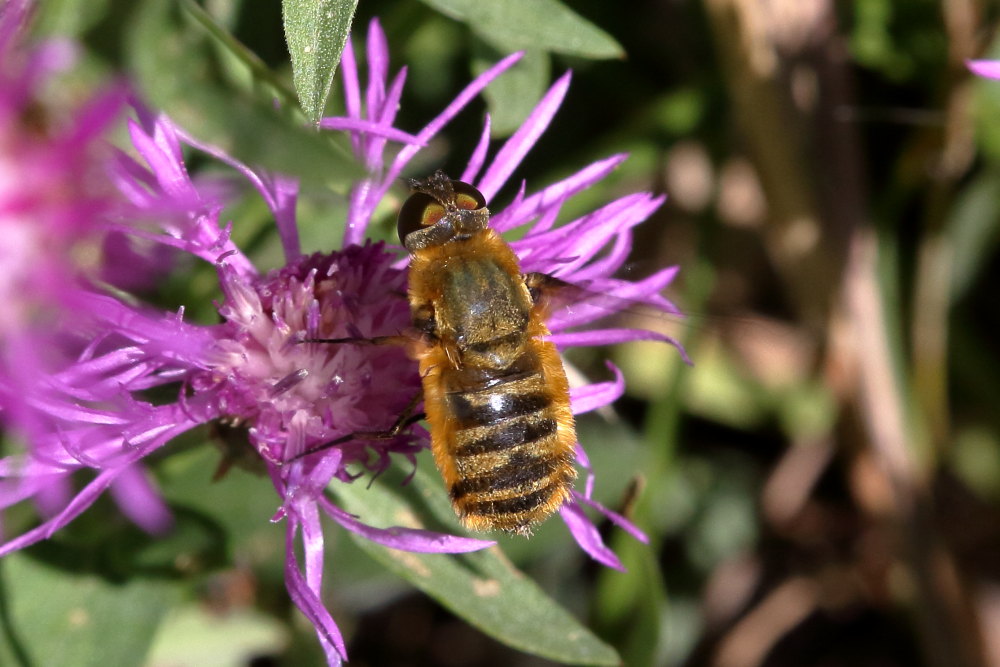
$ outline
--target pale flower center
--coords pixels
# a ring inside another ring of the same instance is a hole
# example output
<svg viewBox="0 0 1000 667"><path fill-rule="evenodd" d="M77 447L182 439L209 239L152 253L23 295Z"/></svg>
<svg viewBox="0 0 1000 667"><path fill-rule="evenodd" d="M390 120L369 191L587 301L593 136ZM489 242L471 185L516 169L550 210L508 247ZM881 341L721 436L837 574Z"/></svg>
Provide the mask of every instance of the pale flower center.
<svg viewBox="0 0 1000 667"><path fill-rule="evenodd" d="M221 411L246 421L251 428L251 439L264 455L282 460L327 441L357 431L386 430L420 389L416 366L400 347L299 342L306 337L333 338L398 334L409 325L404 273L388 266L395 258L376 246L352 247L340 253L307 257L250 285L230 277L227 302L220 310L231 336L219 341L220 360L212 376L226 387L220 394Z"/></svg>

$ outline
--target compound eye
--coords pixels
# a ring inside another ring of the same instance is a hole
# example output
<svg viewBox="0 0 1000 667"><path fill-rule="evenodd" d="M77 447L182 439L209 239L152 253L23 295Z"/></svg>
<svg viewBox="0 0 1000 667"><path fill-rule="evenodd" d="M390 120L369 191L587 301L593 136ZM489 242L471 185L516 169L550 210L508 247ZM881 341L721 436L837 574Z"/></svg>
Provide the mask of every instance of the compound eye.
<svg viewBox="0 0 1000 667"><path fill-rule="evenodd" d="M455 195L455 202L458 208L468 210L477 210L486 206L486 202L485 198L478 189L467 183L453 180L452 185Z"/></svg>
<svg viewBox="0 0 1000 667"><path fill-rule="evenodd" d="M439 201L438 197L447 201L448 205L463 210L477 210L486 207L485 197L472 185L459 181L450 181L452 192L448 192L439 186L435 191L441 191L437 198L425 192L416 192L409 196L401 207L397 220L397 231L401 242L405 244L405 239L410 233L434 225L444 217L447 211L446 207Z"/></svg>
<svg viewBox="0 0 1000 667"><path fill-rule="evenodd" d="M440 220L446 212L444 207L431 195L422 192L418 192L409 196L400 209L397 220L397 230L400 241L405 244L405 237L415 231L431 226Z"/></svg>

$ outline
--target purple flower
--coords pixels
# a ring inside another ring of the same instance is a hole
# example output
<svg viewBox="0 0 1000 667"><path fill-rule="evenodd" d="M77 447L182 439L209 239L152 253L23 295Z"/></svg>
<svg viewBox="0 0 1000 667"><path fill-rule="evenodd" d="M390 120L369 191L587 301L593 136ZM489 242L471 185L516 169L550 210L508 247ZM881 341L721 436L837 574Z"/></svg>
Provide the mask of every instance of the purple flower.
<svg viewBox="0 0 1000 667"><path fill-rule="evenodd" d="M72 362L86 347L84 340L64 335L69 327L95 332L86 305L97 284L142 283L146 271L135 263L119 261L127 254L133 255L133 248L115 237L109 226L124 211L107 178L104 133L119 116L125 101L124 89L115 85L68 114L46 107L38 98L53 76L70 68L76 55L72 44L50 40L34 49L19 49L15 40L29 10L28 3L17 0L8 3L0 14L0 267L0 406L0 415L7 430L34 446L40 456L60 445L51 445L53 434L50 411L62 401L54 372ZM71 501L67 476L36 476L26 469L12 473L13 459L0 461L1 478L22 480L17 484L0 482L5 507L21 498L32 498L43 516L53 516ZM121 509L150 531L167 527L169 517L137 468L123 469L111 491L116 499L128 497ZM114 276L105 271L108 266L122 267ZM69 403L61 407L71 410L78 407Z"/></svg>
<svg viewBox="0 0 1000 667"><path fill-rule="evenodd" d="M345 49L342 64L347 116L323 119L322 128L347 133L369 176L352 188L343 250L304 255L299 246L295 214L297 182L243 165L216 148L194 141L166 119L138 106L128 129L136 159L121 151L113 157L110 180L117 199L126 204L101 217L101 228L139 243L190 254L213 265L219 276L221 325L186 323L183 310L167 313L126 301L78 280L72 307L88 317L57 330L74 356L55 360L32 383L31 399L3 403L7 423L33 423L26 431L27 454L0 459L0 509L32 498L44 511L41 525L0 545L0 556L48 537L78 516L105 490L110 490L129 517L150 531L162 530L170 520L140 466L144 457L194 426L220 420L245 427L249 442L263 460L281 503L276 515L286 526L286 583L292 599L314 625L330 664L339 664L347 655L339 630L320 600L324 552L320 516L324 514L345 528L383 545L418 552L463 552L484 548L493 542L396 527L374 529L337 507L324 492L332 480L350 484L362 469L377 476L395 454L413 461L427 445L427 432L417 426L391 439L354 439L307 456L299 455L352 432L385 430L405 408L421 386L415 364L401 348L301 343L303 339L395 334L409 325L405 265L400 249L365 241L368 223L413 156L493 80L519 59L510 55L475 79L440 115L414 135L392 127L407 71L388 79L388 49L378 22L371 22L367 43L368 79L362 95L353 48ZM580 332L570 330L606 316L621 304L638 302L675 313L674 306L658 294L677 272L667 268L638 283L611 278L630 250L633 229L660 205L664 198L642 193L625 196L565 225L553 226L565 201L609 174L626 156L617 154L529 196L523 183L510 205L496 209L492 225L501 232L522 227L523 237L512 244L526 271L549 272L609 298L557 312L548 324L559 347L670 339L645 330L603 329ZM230 225L219 221L223 205L216 192L189 177L180 148L186 143L230 165L253 184L273 212L287 263L273 272L261 274L230 238ZM489 200L497 194L554 117L570 83L568 72L553 85L520 129L489 160L489 119L460 179L475 184ZM577 459L588 472L584 487L560 513L581 548L605 565L622 568L583 510L592 508L643 541L639 529L591 499L594 481L582 448ZM570 393L574 412L586 412L614 401L625 389L620 373L614 368L615 380L577 388ZM176 401L154 405L144 398L148 389L179 386ZM0 376L0 396L13 397L22 391L23 373ZM75 496L67 493L69 476L84 468L93 472L89 482ZM24 322L14 322L12 331L25 332Z"/></svg>
<svg viewBox="0 0 1000 667"><path fill-rule="evenodd" d="M122 99L113 93L96 98L88 108L79 109L72 120L52 119L36 101L38 90L53 74L69 67L75 57L70 44L53 42L27 53L18 52L12 45L15 29L24 10L20 3L12 3L0 24L0 238L4 239L0 249L0 297L4 305L0 317L0 339L6 341L67 302L67 285L75 285L92 273L100 248L102 223L112 204L102 188L105 178L95 157L95 141L115 116Z"/></svg>

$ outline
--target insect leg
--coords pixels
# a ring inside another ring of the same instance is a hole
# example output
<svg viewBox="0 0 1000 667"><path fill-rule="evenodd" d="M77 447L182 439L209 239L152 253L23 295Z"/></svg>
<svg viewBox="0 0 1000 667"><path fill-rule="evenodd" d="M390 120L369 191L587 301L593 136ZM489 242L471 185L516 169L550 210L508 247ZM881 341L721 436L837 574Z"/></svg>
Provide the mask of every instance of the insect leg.
<svg viewBox="0 0 1000 667"><path fill-rule="evenodd" d="M431 336L415 328L411 328L400 334L383 336L365 337L360 336L337 338L302 338L295 342L300 343L344 344L366 346L399 346L404 347L408 356L413 359L417 359L428 347Z"/></svg>
<svg viewBox="0 0 1000 667"><path fill-rule="evenodd" d="M379 336L367 338L359 337L331 338L306 338L296 341L300 343L317 343L340 344L369 345L399 345L404 346L410 344L413 340L412 336L400 335L394 335L392 336Z"/></svg>
<svg viewBox="0 0 1000 667"><path fill-rule="evenodd" d="M523 278L533 302L537 305L542 298L550 298L556 294L561 290L575 287L573 284L545 273L535 272L525 273Z"/></svg>
<svg viewBox="0 0 1000 667"><path fill-rule="evenodd" d="M409 426L419 421L425 417L425 413L416 411L417 406L423 398L423 391L418 391L410 401L392 425L388 429L379 431L359 431L351 433L313 447L290 458L284 463L290 463L317 452L322 451L351 440L360 439L384 440L394 438Z"/></svg>
<svg viewBox="0 0 1000 667"><path fill-rule="evenodd" d="M537 272L524 273L523 278L526 284L529 288L550 289L573 287L574 284L561 279L546 273Z"/></svg>

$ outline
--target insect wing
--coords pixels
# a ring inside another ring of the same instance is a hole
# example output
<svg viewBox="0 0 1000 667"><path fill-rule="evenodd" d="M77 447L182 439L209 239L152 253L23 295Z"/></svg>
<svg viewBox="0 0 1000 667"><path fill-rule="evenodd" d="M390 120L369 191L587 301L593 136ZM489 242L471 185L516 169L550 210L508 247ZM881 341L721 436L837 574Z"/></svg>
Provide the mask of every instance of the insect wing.
<svg viewBox="0 0 1000 667"><path fill-rule="evenodd" d="M546 318L552 327L560 330L594 322L621 313L640 314L657 318L663 317L682 318L683 314L670 300L656 293L658 287L666 286L673 277L673 273L661 272L637 283L613 279L596 279L582 283L571 283L549 274L539 273L526 274L525 281L536 303L541 305Z"/></svg>

